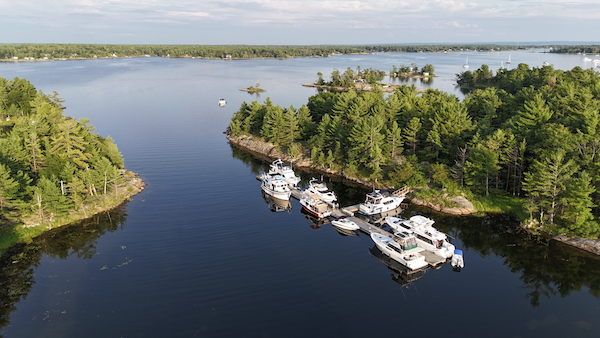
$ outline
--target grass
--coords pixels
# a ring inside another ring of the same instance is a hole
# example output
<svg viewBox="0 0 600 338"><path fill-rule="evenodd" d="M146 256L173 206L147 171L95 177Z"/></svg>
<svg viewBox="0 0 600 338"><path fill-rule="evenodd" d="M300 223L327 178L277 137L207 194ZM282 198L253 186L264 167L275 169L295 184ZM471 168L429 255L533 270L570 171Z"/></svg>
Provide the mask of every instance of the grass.
<svg viewBox="0 0 600 338"><path fill-rule="evenodd" d="M521 198L509 195L492 195L488 196L473 196L471 201L473 204L475 209L479 211L489 212L508 213L514 214L522 220L526 219L529 217L523 207L523 202Z"/></svg>

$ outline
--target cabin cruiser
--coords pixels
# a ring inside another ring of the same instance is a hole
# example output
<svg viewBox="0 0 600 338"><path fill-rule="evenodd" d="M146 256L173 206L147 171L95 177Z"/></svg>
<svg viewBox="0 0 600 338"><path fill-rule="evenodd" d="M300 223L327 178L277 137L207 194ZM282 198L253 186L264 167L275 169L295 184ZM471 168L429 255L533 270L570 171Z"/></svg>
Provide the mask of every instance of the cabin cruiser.
<svg viewBox="0 0 600 338"><path fill-rule="evenodd" d="M392 210L398 208L401 204L404 199L404 196L398 196L391 194L386 190L375 190L372 192L367 194L365 202L359 205L359 213L366 215L371 215L378 214Z"/></svg>
<svg viewBox="0 0 600 338"><path fill-rule="evenodd" d="M264 173L260 177L262 182L261 189L267 194L275 198L283 200L289 200L291 195L291 191L289 187L287 182L283 176L277 175L271 175Z"/></svg>
<svg viewBox="0 0 600 338"><path fill-rule="evenodd" d="M221 98L222 99L219 99L218 104L220 107L221 105L221 107L226 105L226 101L225 100Z"/></svg>
<svg viewBox="0 0 600 338"><path fill-rule="evenodd" d="M393 236L392 235L386 236L377 232L371 233L371 238L379 249L386 255L412 270L417 270L425 267L429 264L425 260L424 256L419 253L424 250L417 247L415 236L408 232L399 232Z"/></svg>
<svg viewBox="0 0 600 338"><path fill-rule="evenodd" d="M318 218L322 218L327 217L331 215L332 211L329 205L324 201L307 196L300 197L300 203L304 209L309 213Z"/></svg>
<svg viewBox="0 0 600 338"><path fill-rule="evenodd" d="M337 200L336 196L333 192L329 190L325 183L321 181L321 182L314 178L312 178L309 182L308 188L303 192L310 196L314 196L324 201L329 202L333 202Z"/></svg>
<svg viewBox="0 0 600 338"><path fill-rule="evenodd" d="M434 221L426 217L419 215L412 217L408 220L390 216L386 217L386 223L395 231L411 231L415 236L417 241L421 247L442 257L449 258L454 254L455 246L447 241L447 236L433 227Z"/></svg>
<svg viewBox="0 0 600 338"><path fill-rule="evenodd" d="M291 165L283 162L280 158L271 163L268 175L278 175L283 176L285 180L286 180L290 187L295 187L300 181L300 177L295 175Z"/></svg>
<svg viewBox="0 0 600 338"><path fill-rule="evenodd" d="M344 216L343 216L338 219L331 222L331 224L338 228L339 228L346 230L356 230L360 229L358 225L354 222Z"/></svg>

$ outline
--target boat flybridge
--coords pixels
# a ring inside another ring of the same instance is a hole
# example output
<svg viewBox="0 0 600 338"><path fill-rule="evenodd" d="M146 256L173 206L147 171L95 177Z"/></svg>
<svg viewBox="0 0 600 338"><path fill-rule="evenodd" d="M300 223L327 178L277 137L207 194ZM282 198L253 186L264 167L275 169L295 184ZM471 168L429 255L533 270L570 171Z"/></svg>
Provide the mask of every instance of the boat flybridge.
<svg viewBox="0 0 600 338"><path fill-rule="evenodd" d="M269 175L279 175L283 177L290 187L295 187L300 181L300 177L295 175L291 165L283 162L281 159L276 159L278 160L273 161L268 172Z"/></svg>
<svg viewBox="0 0 600 338"><path fill-rule="evenodd" d="M404 197L391 194L386 190L375 190L372 192L367 194L365 202L359 205L359 213L366 215L373 215L388 211L393 210L399 207L404 199Z"/></svg>
<svg viewBox="0 0 600 338"><path fill-rule="evenodd" d="M283 200L289 200L291 195L291 191L286 180L285 180L283 176L277 175L271 175L263 173L260 178L262 182L261 189L267 194L275 198Z"/></svg>
<svg viewBox="0 0 600 338"><path fill-rule="evenodd" d="M424 256L419 253L425 249L417 247L415 236L408 232L404 231L393 235L386 236L377 232L371 233L371 238L379 249L386 255L412 270L420 269L425 267L429 264L425 260Z"/></svg>
<svg viewBox="0 0 600 338"><path fill-rule="evenodd" d="M334 192L330 191L325 183L314 178L312 178L309 182L308 188L304 191L306 195L313 196L327 202L333 202L337 200L337 198Z"/></svg>
<svg viewBox="0 0 600 338"><path fill-rule="evenodd" d="M421 247L442 257L447 258L451 258L454 253L455 247L454 245L448 242L446 234L439 231L433 227L434 221L426 217L420 215L416 215L407 220L390 216L386 217L386 223L396 232L409 231L414 234L418 243Z"/></svg>

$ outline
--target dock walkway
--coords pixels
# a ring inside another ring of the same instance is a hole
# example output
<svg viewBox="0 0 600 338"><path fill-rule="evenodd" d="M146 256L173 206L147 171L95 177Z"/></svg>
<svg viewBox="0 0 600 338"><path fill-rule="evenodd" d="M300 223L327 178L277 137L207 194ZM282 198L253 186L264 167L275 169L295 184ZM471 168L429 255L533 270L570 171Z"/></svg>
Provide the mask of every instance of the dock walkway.
<svg viewBox="0 0 600 338"><path fill-rule="evenodd" d="M359 204L357 204L341 208L337 207L337 205L333 203L325 202L332 207L332 217L336 218L336 219L344 216L358 225L362 232L370 236L371 233L375 232L386 236L390 236L393 234L354 215L358 210ZM424 249L421 253L425 258L426 262L433 267L446 262L446 259L431 252ZM293 187L291 190L291 196L296 199L300 200L304 196L304 192L297 187ZM383 224L384 217L380 217L379 221L373 221L374 223ZM406 194L407 190L400 191L401 194ZM405 208L407 204L403 204L400 208ZM256 176L256 179L260 181L260 176Z"/></svg>

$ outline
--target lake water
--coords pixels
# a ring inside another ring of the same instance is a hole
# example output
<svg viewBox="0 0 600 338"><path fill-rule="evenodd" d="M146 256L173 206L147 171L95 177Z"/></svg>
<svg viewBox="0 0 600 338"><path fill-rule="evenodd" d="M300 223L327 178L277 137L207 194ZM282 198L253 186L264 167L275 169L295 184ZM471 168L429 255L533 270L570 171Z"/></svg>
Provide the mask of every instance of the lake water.
<svg viewBox="0 0 600 338"><path fill-rule="evenodd" d="M553 241L544 241L516 232L514 220L504 215L456 218L412 207L402 215L423 214L436 220L437 227L454 237L453 243L464 252L465 268L458 274L448 264L409 277L396 265L382 259L368 235L342 236L330 224L316 225L301 212L299 201L291 200L291 209L279 212L263 198L255 175L269 167L268 163L229 146L223 133L231 117L243 101L271 99L276 105L301 107L316 90L300 86L316 80L317 71L327 75L333 70L359 67L389 70L393 66L434 64L437 76L431 83L409 80L420 88L434 87L463 97L453 81L468 56L472 71L484 63L496 70L509 54L455 53L447 54L394 54L356 55L285 60L257 60L237 61L148 58L22 63L0 63L0 78L26 78L46 93L56 91L65 99L66 115L89 118L99 134L114 138L124 156L126 168L139 173L147 185L145 190L120 207L83 223L57 229L26 245L16 245L2 256L0 334L5 337L364 337L381 335L435 337L592 337L600 331L600 259ZM583 57L525 52L511 52L512 65L540 66L544 60L564 70L577 66L588 67ZM325 177L344 205L362 202L366 189ZM258 82L267 92L258 96L238 91ZM301 172L304 184L316 173ZM225 107L216 105L220 97L229 101Z"/></svg>

